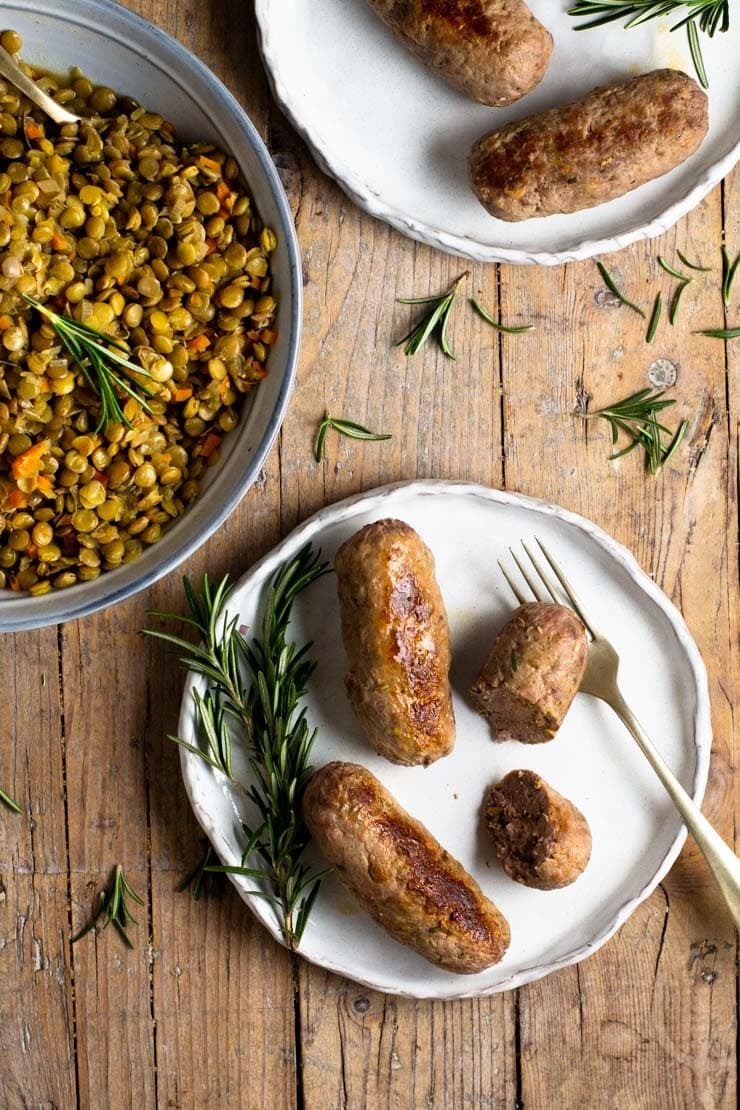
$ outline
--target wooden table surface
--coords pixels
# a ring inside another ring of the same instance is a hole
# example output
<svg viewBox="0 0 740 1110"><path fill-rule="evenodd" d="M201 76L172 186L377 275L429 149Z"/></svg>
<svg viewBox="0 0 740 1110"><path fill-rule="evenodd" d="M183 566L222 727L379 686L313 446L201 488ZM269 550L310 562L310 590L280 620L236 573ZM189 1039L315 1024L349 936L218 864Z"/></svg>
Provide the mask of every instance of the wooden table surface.
<svg viewBox="0 0 740 1110"><path fill-rule="evenodd" d="M139 636L149 607L183 610L180 573L116 607L70 625L0 637L0 785L23 803L23 817L0 811L0 1109L30 1108L372 1108L692 1108L734 1107L736 1092L736 934L706 866L691 839L667 879L596 956L517 991L471 1001L417 1002L379 995L292 958L263 932L230 888L219 898L196 902L176 887L201 856L202 840L181 785L176 747L165 738L176 726L183 675L162 645ZM628 547L682 612L708 666L715 737L704 811L730 842L735 824L733 713L737 697L737 466L740 348L693 334L724 321L717 267L723 234L733 256L740 248L740 173L729 179L665 236L610 256L608 266L643 305L672 284L656 260L679 249L716 266L711 275L697 275L675 327L663 326L648 347L643 320L609 298L593 262L547 268L472 265L468 288L510 322L535 321L536 334L498 338L467 310L454 316L455 363L430 344L409 361L394 344L410 320L396 297L444 290L466 265L415 243L357 210L318 168L271 101L255 45L252 6L239 0L127 0L198 54L238 96L268 142L292 205L303 255L306 305L298 385L283 428L260 477L229 521L182 569L191 576L240 574L306 516L338 498L394 480L422 477L462 478L535 495L586 515ZM668 360L677 375L673 417L690 421L685 443L662 476L652 480L636 455L611 464L605 427L572 416L575 406L606 404L654 381L656 360ZM114 865L120 862L144 901L129 952L112 931L69 945ZM367 444L329 437L323 464L312 462L312 437L324 409L393 433L392 441ZM738 323L738 287L729 322Z"/></svg>

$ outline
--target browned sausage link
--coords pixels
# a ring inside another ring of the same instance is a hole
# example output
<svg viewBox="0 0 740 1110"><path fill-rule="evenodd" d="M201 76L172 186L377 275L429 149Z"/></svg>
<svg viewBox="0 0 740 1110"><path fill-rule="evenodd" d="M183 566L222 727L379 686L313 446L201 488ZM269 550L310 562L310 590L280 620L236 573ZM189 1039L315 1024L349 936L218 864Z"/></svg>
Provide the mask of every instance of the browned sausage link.
<svg viewBox="0 0 740 1110"><path fill-rule="evenodd" d="M564 606L548 603L532 602L519 607L497 636L487 660L471 689L471 697L477 709L490 720L496 739L537 743L553 739L578 689L586 666L587 642L584 626L572 610Z"/></svg>
<svg viewBox="0 0 740 1110"><path fill-rule="evenodd" d="M532 14L522 0L369 0L370 5L409 49L431 69L466 96L490 106L501 106L514 102L535 87L544 76L553 48L552 36Z"/></svg>
<svg viewBox="0 0 740 1110"><path fill-rule="evenodd" d="M527 770L514 770L491 789L486 800L485 815L497 856L505 872L514 880L535 888L546 890L561 888L573 882L584 870L590 858L592 840L588 824L582 813L534 772Z"/></svg>
<svg viewBox="0 0 740 1110"><path fill-rule="evenodd" d="M462 866L440 846L424 825L405 812L375 776L359 765L334 761L314 773L304 793L303 812L311 834L347 889L356 897L370 916L396 939L440 967L456 973L477 973L500 961L508 946L511 932L505 919Z"/></svg>
<svg viewBox="0 0 740 1110"><path fill-rule="evenodd" d="M357 716L376 752L403 765L428 764L452 751L455 731L454 715L448 677L451 656L448 624L442 598L435 576L433 556L416 532L402 521L387 519L365 526L342 546L335 557L343 640L348 657L347 692Z"/></svg>
<svg viewBox="0 0 740 1110"><path fill-rule="evenodd" d="M676 168L698 148L708 129L708 104L706 95L690 77L679 71L658 70L619 84L593 90L583 99L506 125L487 134L472 147L469 163L471 182L477 197L490 214L508 222L589 208L614 199Z"/></svg>

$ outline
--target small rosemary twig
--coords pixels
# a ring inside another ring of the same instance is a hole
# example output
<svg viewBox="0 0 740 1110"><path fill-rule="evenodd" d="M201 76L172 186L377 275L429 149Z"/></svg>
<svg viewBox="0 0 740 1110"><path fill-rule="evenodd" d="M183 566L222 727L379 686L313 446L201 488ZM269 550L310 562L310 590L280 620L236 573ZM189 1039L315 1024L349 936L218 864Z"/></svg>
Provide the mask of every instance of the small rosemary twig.
<svg viewBox="0 0 740 1110"><path fill-rule="evenodd" d="M327 412L319 425L315 441L314 453L316 461L320 462L323 458L326 435L328 430L332 429L347 437L359 440L380 441L392 438L391 434L373 432L362 425L342 418L333 417Z"/></svg>
<svg viewBox="0 0 740 1110"><path fill-rule="evenodd" d="M420 298L398 298L399 303L408 304L433 304L434 306L405 337L398 341L397 345L405 344L403 353L410 357L416 353L432 334L436 334L440 347L446 356L455 360L455 356L449 346L447 335L447 329L450 313L459 286L469 272L465 271L456 280L449 292L445 294Z"/></svg>
<svg viewBox="0 0 740 1110"><path fill-rule="evenodd" d="M125 416L116 389L131 397L147 412L152 412L144 395L153 396L157 391L157 387L139 379L151 379L151 374L128 358L128 350L122 342L66 315L59 315L34 298L24 295L26 301L49 321L60 342L80 369L90 387L100 400L101 415L96 432L112 423L122 423L130 427L130 422Z"/></svg>
<svg viewBox="0 0 740 1110"><path fill-rule="evenodd" d="M637 447L643 448L646 454L646 461L652 475L657 475L678 449L688 427L688 420L683 420L674 434L655 418L658 413L676 402L672 399L663 400L665 390L652 392L649 388L641 390L621 401L592 413L577 413L585 419L600 417L610 422L612 433L612 445L617 444L621 432L631 439L627 446L608 457L612 460L625 456ZM663 440L663 435L673 436L666 444Z"/></svg>
<svg viewBox="0 0 740 1110"><path fill-rule="evenodd" d="M145 903L129 884L120 865L116 865L108 888L100 891L97 897L98 906L88 924L71 939L73 944L93 930L98 933L103 930L112 923L129 949L134 947L127 931L130 924L137 924L136 920L129 911L126 900L128 896L141 907ZM98 927L98 920L103 916L103 923Z"/></svg>

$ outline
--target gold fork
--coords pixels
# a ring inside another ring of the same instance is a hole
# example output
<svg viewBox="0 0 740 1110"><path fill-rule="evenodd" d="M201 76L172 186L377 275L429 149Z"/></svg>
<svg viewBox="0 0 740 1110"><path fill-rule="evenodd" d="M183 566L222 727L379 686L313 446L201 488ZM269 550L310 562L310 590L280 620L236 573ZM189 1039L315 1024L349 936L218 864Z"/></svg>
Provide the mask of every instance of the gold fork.
<svg viewBox="0 0 740 1110"><path fill-rule="evenodd" d="M590 640L585 673L579 691L601 699L611 707L632 735L675 805L698 845L714 875L733 917L736 927L740 930L740 861L702 814L670 769L628 706L618 686L619 656L612 645L586 614L583 604L572 585L540 540L535 538L541 552L558 581L568 603L582 620ZM552 600L559 604L564 602L557 585L523 541L522 547L540 582L531 575L512 549L510 553L527 586L538 601ZM514 595L522 605L528 600L500 561L499 566Z"/></svg>

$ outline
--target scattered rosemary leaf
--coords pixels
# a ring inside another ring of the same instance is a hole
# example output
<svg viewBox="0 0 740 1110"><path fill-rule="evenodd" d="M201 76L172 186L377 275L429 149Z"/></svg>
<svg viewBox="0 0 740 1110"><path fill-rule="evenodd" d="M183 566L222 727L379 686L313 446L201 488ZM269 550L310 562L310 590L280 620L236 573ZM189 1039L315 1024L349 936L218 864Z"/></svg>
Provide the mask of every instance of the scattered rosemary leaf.
<svg viewBox="0 0 740 1110"><path fill-rule="evenodd" d="M653 341L659 322L662 310L662 294L658 291L654 304L649 323L646 335L646 340L648 343Z"/></svg>
<svg viewBox="0 0 740 1110"><path fill-rule="evenodd" d="M129 884L120 865L116 865L108 888L99 892L97 899L98 905L91 919L83 929L71 939L73 944L93 930L97 933L102 932L108 925L113 924L124 942L130 948L134 947L127 931L130 924L137 924L136 920L129 911L126 900L128 896L141 907L145 903ZM104 919L100 926L97 924L102 915Z"/></svg>
<svg viewBox="0 0 740 1110"><path fill-rule="evenodd" d="M693 333L715 338L722 339L730 339L740 337L740 327L732 327L734 328L720 329L711 329L701 330Z"/></svg>
<svg viewBox="0 0 740 1110"><path fill-rule="evenodd" d="M392 438L390 433L376 433L357 423L343 419L333 417L327 412L318 427L314 450L316 462L320 462L324 456L325 439L328 430L332 429L343 435L354 439L370 441L380 441Z"/></svg>
<svg viewBox="0 0 740 1110"><path fill-rule="evenodd" d="M518 334L528 332L534 330L534 325L530 324L519 326L505 326L499 321L495 320L479 302L474 296L469 299L474 309L488 324L498 331L507 334Z"/></svg>
<svg viewBox="0 0 740 1110"><path fill-rule="evenodd" d="M23 812L22 808L7 794L4 791L0 790L0 802L13 812L21 815Z"/></svg>
<svg viewBox="0 0 740 1110"><path fill-rule="evenodd" d="M731 291L734 280L740 261L740 254L735 258L734 262L731 262L727 249L722 247L722 291L723 301L725 305L729 305Z"/></svg>
<svg viewBox="0 0 740 1110"><path fill-rule="evenodd" d="M689 261L687 257L679 250L677 250L677 254L682 263L690 269L697 271L707 272L711 272L711 267L705 267L700 264L695 264Z"/></svg>
<svg viewBox="0 0 740 1110"><path fill-rule="evenodd" d="M683 420L674 434L656 419L658 413L676 402L672 399L663 399L665 391L653 391L648 388L639 391L623 400L592 413L576 413L585 419L603 418L611 425L612 445L617 445L621 433L629 438L627 445L610 456L610 460L621 458L640 446L645 452L647 465L651 474L657 475L678 448L688 427L688 421ZM663 439L663 435L672 437L666 444Z"/></svg>
<svg viewBox="0 0 740 1110"><path fill-rule="evenodd" d="M669 314L669 321L671 325L675 324L677 317L680 303L683 293L689 282L689 280L684 280L677 288L673 297Z"/></svg>
<svg viewBox="0 0 740 1110"><path fill-rule="evenodd" d="M455 359L455 355L450 348L447 338L447 329L449 317L459 286L469 272L465 271L458 277L448 293L437 296L418 298L398 298L399 303L408 304L433 304L435 307L423 317L408 334L398 341L397 345L405 344L403 353L409 357L415 354L432 335L436 334L441 349L446 356Z"/></svg>
<svg viewBox="0 0 740 1110"><path fill-rule="evenodd" d="M665 259L663 256L658 256L657 262L662 268L663 270L672 276L682 281L687 282L692 280L685 275L671 266Z"/></svg>
<svg viewBox="0 0 740 1110"><path fill-rule="evenodd" d="M596 265L607 287L619 300L623 304L637 313L644 318L645 314L643 310L635 304L626 298L626 297L617 286L614 280L600 260Z"/></svg>

